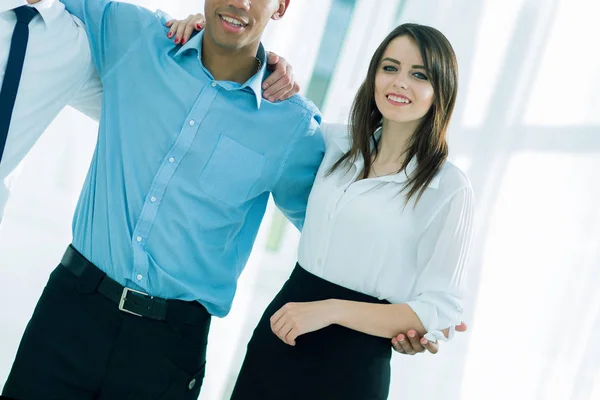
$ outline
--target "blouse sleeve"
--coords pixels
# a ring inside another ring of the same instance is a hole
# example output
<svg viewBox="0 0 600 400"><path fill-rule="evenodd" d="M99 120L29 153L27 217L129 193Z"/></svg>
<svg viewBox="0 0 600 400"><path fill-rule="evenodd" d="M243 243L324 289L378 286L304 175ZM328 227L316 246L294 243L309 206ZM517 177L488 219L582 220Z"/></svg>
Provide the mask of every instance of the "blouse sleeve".
<svg viewBox="0 0 600 400"><path fill-rule="evenodd" d="M441 208L427 227L419 239L417 258L418 271L414 289L410 297L412 300L407 303L417 315L427 331L425 338L430 341L447 340L441 329L450 328L450 333L448 339L453 337L455 325L460 324L463 311L464 287L468 258L470 251L473 226L474 200L472 188L468 186L456 191Z"/></svg>

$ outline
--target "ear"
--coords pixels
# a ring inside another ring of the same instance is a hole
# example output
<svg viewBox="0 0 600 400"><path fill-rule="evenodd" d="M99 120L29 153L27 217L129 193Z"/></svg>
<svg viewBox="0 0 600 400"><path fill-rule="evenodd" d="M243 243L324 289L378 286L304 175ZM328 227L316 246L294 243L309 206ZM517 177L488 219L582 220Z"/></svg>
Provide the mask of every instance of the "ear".
<svg viewBox="0 0 600 400"><path fill-rule="evenodd" d="M288 7L289 7L290 0L279 0L279 6L277 10L272 16L271 18L274 20L278 20L282 18L286 12Z"/></svg>

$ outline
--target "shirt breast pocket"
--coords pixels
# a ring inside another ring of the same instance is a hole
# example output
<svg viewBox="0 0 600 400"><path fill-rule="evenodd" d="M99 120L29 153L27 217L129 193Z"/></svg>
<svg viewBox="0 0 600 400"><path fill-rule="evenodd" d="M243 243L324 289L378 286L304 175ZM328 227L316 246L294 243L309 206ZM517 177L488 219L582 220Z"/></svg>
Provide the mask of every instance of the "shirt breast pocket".
<svg viewBox="0 0 600 400"><path fill-rule="evenodd" d="M217 144L200 177L200 187L203 192L230 206L236 206L248 200L251 191L255 186L262 174L266 156L249 148L223 134L219 139Z"/></svg>

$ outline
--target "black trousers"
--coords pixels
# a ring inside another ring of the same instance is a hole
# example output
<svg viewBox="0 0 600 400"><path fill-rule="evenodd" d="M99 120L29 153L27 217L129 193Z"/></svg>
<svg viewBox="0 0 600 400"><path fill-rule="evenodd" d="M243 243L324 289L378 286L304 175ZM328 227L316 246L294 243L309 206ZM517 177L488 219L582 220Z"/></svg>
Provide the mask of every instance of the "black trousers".
<svg viewBox="0 0 600 400"><path fill-rule="evenodd" d="M94 290L103 274L95 267L78 278L61 264L52 273L23 336L11 371L2 393L6 397L24 400L145 399L163 399L167 400L197 399L204 376L206 349L210 320L208 312L197 302L186 303L183 307L169 310L165 321L139 317L119 311L117 305ZM199 314L193 325L188 322L190 312Z"/></svg>
<svg viewBox="0 0 600 400"><path fill-rule="evenodd" d="M386 304L390 303L325 281L297 265L289 279L265 311L248 345L247 353L230 400L386 400L389 392L390 376L391 342L387 339L373 336L335 325L296 338L296 346L288 346L271 331L270 317L288 302L308 302L334 298L353 301Z"/></svg>

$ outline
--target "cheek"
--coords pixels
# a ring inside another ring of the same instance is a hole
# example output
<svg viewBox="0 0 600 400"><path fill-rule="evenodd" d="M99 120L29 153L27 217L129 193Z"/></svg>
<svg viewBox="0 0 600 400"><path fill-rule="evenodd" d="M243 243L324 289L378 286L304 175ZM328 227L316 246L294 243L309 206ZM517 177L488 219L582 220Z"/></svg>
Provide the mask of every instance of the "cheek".
<svg viewBox="0 0 600 400"><path fill-rule="evenodd" d="M375 93L384 94L389 87L392 80L394 79L389 76L382 73L377 73L375 77Z"/></svg>
<svg viewBox="0 0 600 400"><path fill-rule="evenodd" d="M418 95L419 101L423 107L429 109L432 105L434 101L434 91L432 86L430 85L424 85L423 87L419 87L418 90Z"/></svg>
<svg viewBox="0 0 600 400"><path fill-rule="evenodd" d="M385 97L386 91L384 86L380 85L378 81L376 79L375 86L375 91L374 95L376 104L379 110L383 107L385 107L385 103L386 99Z"/></svg>

